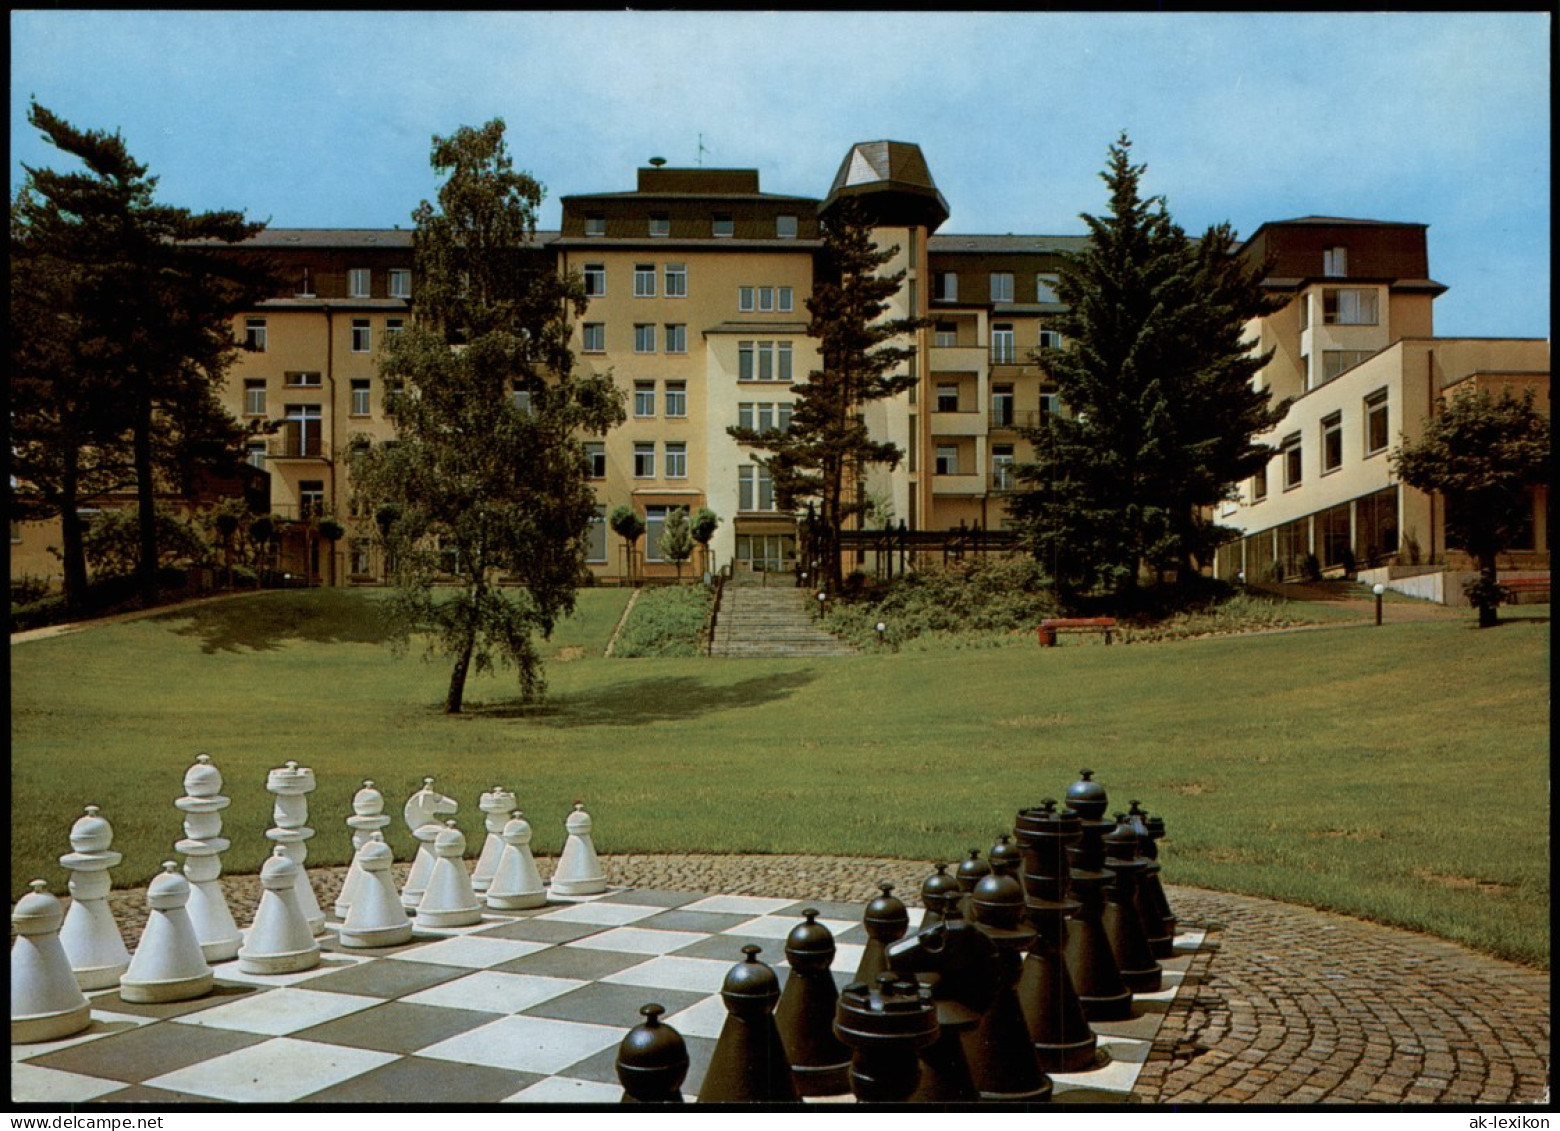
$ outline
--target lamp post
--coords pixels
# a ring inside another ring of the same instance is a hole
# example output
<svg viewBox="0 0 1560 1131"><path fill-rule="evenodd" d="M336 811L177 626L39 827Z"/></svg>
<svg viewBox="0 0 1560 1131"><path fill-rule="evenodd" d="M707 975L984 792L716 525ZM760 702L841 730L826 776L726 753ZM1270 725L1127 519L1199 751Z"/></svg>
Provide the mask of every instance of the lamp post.
<svg viewBox="0 0 1560 1131"><path fill-rule="evenodd" d="M880 620L874 625L877 636L879 647L881 648L885 645L887 624Z"/></svg>
<svg viewBox="0 0 1560 1131"><path fill-rule="evenodd" d="M1385 584L1378 583L1373 586L1372 592L1375 598L1375 625L1379 627L1382 623L1382 613L1383 595L1385 591Z"/></svg>

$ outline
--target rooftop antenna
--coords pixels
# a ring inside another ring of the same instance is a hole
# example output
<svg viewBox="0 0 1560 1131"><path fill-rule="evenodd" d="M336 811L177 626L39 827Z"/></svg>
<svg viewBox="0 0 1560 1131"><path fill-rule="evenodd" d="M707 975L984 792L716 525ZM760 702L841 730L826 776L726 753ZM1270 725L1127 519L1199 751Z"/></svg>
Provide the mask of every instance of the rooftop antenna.
<svg viewBox="0 0 1560 1131"><path fill-rule="evenodd" d="M702 161L703 155L708 151L702 140L702 131L698 136L698 147L697 151L698 157L698 164L702 169Z"/></svg>

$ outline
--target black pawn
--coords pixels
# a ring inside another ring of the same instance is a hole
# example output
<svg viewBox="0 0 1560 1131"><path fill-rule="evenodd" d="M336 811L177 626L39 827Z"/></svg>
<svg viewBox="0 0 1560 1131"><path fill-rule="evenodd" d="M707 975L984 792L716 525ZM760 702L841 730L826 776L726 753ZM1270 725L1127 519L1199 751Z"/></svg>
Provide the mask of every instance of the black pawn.
<svg viewBox="0 0 1560 1131"><path fill-rule="evenodd" d="M975 1029L964 1034L964 1046L971 1073L982 1100L997 1102L1044 1102L1052 1096L1052 1084L1042 1069L1017 990L1025 953L1037 937L1036 929L1024 923L1025 899L1020 880L997 871L977 884L971 898L977 928L996 946L998 974L995 996Z"/></svg>
<svg viewBox="0 0 1560 1131"><path fill-rule="evenodd" d="M908 911L904 903L891 894L895 885L886 881L879 881L881 894L868 903L863 916L863 925L868 938L861 960L853 980L870 986L876 984L877 976L887 970L885 951L887 945L904 937L908 929L909 920Z"/></svg>
<svg viewBox="0 0 1560 1131"><path fill-rule="evenodd" d="M834 937L826 926L816 921L818 910L804 910L805 921L790 931L785 949L790 971L774 1018L789 1060L796 1090L802 1096L831 1096L845 1094L849 1089L850 1052L834 1035L833 1027L839 995L830 968L837 952Z"/></svg>
<svg viewBox="0 0 1560 1131"><path fill-rule="evenodd" d="M1116 826L1104 839L1107 872L1112 876L1105 889L1107 903L1104 908L1103 923L1123 981L1134 994L1159 992L1162 982L1162 969L1152 955L1138 909L1138 879L1148 863L1138 855L1138 837L1127 821L1126 814L1118 813Z"/></svg>
<svg viewBox="0 0 1560 1131"><path fill-rule="evenodd" d="M727 1014L698 1096L699 1103L796 1103L799 1099L773 1014L781 995L778 977L771 968L757 960L762 948L751 944L741 947L746 959L732 967L726 976L721 993Z"/></svg>
<svg viewBox="0 0 1560 1131"><path fill-rule="evenodd" d="M921 900L924 911L920 924L921 931L942 921L941 911L943 896L950 892L956 892L960 890L958 882L954 877L947 874L947 864L941 862L935 865L935 872L923 881L921 889Z"/></svg>
<svg viewBox="0 0 1560 1131"><path fill-rule="evenodd" d="M659 1022L664 1009L661 1005L652 1003L642 1007L640 1012L647 1020L631 1030L620 1044L616 1064L617 1075L625 1090L622 1103L684 1103L680 1088L689 1068L689 1055L683 1038L672 1026Z"/></svg>
<svg viewBox="0 0 1560 1131"><path fill-rule="evenodd" d="M961 894L959 909L962 917L968 921L973 919L973 911L970 900L970 896L979 880L992 873L991 865L980 858L980 849L970 848L967 859L962 861L956 871L956 881Z"/></svg>
<svg viewBox="0 0 1560 1131"><path fill-rule="evenodd" d="M1066 940L1066 961L1072 983L1089 1022L1125 1020L1132 1016L1132 995L1123 978L1103 922L1105 899L1104 887L1112 877L1105 869L1104 837L1115 825L1102 817L1109 800L1102 785L1092 780L1093 771L1085 769L1067 792L1067 806L1080 817L1081 836L1077 843L1068 846L1072 893L1079 905L1068 925Z"/></svg>
<svg viewBox="0 0 1560 1131"><path fill-rule="evenodd" d="M1161 867L1158 861L1157 841L1165 835L1163 818L1150 815L1141 809L1139 801L1132 801L1129 813L1134 829L1138 833L1140 854L1149 862L1138 888L1138 905L1153 957L1160 959L1174 957L1174 939L1177 919L1170 907L1160 879Z"/></svg>
<svg viewBox="0 0 1560 1131"><path fill-rule="evenodd" d="M1002 834L988 852L987 859L993 874L1006 875L1018 879L1021 874L1023 859L1021 849L1013 843L1010 834Z"/></svg>
<svg viewBox="0 0 1560 1131"><path fill-rule="evenodd" d="M860 1103L903 1103L916 1091L921 1073L919 1052L938 1039L939 1029L935 1007L928 990L912 980L897 980L892 973L882 973L874 987L860 982L848 985L838 999L835 1034L853 1053L850 1072L851 1091Z"/></svg>

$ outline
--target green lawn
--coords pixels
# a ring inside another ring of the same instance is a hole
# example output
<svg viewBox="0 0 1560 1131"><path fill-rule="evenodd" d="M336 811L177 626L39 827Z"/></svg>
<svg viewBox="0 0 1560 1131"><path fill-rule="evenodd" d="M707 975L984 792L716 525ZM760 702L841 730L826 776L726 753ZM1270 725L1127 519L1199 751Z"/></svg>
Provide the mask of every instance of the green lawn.
<svg viewBox="0 0 1560 1131"><path fill-rule="evenodd" d="M208 751L226 776L228 871L255 871L266 854L272 797L264 791L265 771L291 758L313 767L321 784L311 799L311 861L346 861L351 796L366 776L384 787L398 855L412 848L399 811L426 774L461 802L460 825L473 841L482 829L477 795L497 783L515 790L536 829L535 850L557 852L571 801L588 802L601 850L819 853L952 859L1010 829L1016 809L1062 793L1087 765L1122 810L1134 797L1166 818L1165 879L1322 906L1434 933L1532 964L1548 966L1548 607L1522 607L1495 631L1436 620L1113 647L908 652L806 662L600 658L628 592L590 589L547 649L552 699L540 710L516 706L512 674L472 680L465 717L440 715L447 665L390 656L368 614L375 594L321 591L256 596L12 647L12 897L36 874L62 886L69 827L85 803L97 803L116 828L117 883L143 883L179 838L181 776L198 751Z"/></svg>

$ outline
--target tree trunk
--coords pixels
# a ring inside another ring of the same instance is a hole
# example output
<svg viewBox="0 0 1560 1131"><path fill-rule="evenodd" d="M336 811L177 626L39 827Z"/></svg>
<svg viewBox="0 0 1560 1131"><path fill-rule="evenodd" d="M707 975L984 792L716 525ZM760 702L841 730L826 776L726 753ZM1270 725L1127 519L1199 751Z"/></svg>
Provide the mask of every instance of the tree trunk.
<svg viewBox="0 0 1560 1131"><path fill-rule="evenodd" d="M157 601L157 566L158 558L155 501L155 488L152 454L152 408L150 394L142 377L142 387L138 390L134 424L133 454L136 483L139 542L136 569L138 595L142 607L151 608Z"/></svg>
<svg viewBox="0 0 1560 1131"><path fill-rule="evenodd" d="M78 467L75 448L70 448L64 454L65 461L61 479L61 502L60 509L63 571L62 590L67 610L79 613L85 604L88 586L88 576L86 568L82 521L78 511L77 487L78 483Z"/></svg>
<svg viewBox="0 0 1560 1131"><path fill-rule="evenodd" d="M474 638L469 636L456 658L444 707L444 713L449 714L461 713L465 686L474 647Z"/></svg>

